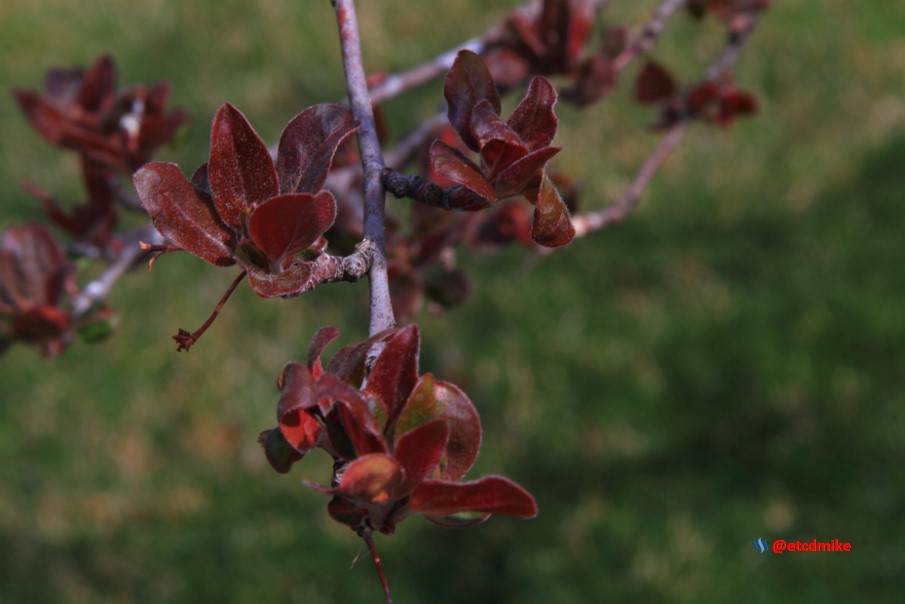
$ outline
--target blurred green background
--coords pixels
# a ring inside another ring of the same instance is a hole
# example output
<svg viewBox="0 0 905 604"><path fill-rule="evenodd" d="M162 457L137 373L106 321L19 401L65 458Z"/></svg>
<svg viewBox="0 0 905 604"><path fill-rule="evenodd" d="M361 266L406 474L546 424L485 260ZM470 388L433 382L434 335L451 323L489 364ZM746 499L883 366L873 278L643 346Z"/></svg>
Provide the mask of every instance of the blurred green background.
<svg viewBox="0 0 905 604"><path fill-rule="evenodd" d="M900 602L905 574L905 270L905 3L777 0L736 69L737 80L761 98L762 114L725 132L698 125L660 172L636 214L623 224L538 261L517 250L465 259L476 293L465 306L441 316L422 315L422 367L465 388L482 414L486 443L472 476L503 472L536 494L541 513L533 522L499 517L478 528L448 532L414 517L379 543L397 603L510 602ZM328 480L329 463L316 453L285 477L271 471L254 439L274 422L275 380L286 360L303 358L311 333L325 324L340 326L345 344L363 337L366 329L366 284L326 287L291 302L261 300L242 286L208 335L189 353L176 353L170 335L201 323L234 275L178 253L121 281L111 300L122 316L118 333L100 346L79 344L49 363L31 349L16 347L0 361L0 602L336 602L381 602L374 570L354 533L327 518L324 497L302 487L301 478ZM122 83L170 79L175 103L193 114L191 128L161 157L190 171L206 158L209 119L227 99L243 110L265 139L274 140L287 120L308 104L344 98L334 20L329 2L225 0L4 0L0 6L0 89L39 86L46 67L89 63L102 52L115 55ZM587 208L617 197L658 138L644 128L655 116L629 103L634 65L616 95L583 113L562 105L557 169L585 182ZM397 71L449 48L497 21L515 1L469 1L440 4L388 0L360 4L367 69ZM36 138L5 93L0 98L0 228L41 215L17 183L27 178L69 200L80 195L75 160ZM688 79L696 76L723 44L719 24L677 17L653 54ZM439 82L386 107L397 134L438 110ZM850 540L849 554L758 554L756 538ZM604 14L608 24L639 22L658 2L619 2Z"/></svg>

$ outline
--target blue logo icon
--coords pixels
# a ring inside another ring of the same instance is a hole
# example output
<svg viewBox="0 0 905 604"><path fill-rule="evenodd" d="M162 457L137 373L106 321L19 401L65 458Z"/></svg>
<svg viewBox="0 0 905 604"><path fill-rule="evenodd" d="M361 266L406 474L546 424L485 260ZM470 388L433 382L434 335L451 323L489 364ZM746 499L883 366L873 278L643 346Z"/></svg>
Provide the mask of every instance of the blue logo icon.
<svg viewBox="0 0 905 604"><path fill-rule="evenodd" d="M768 548L767 542L762 538L758 538L754 540L755 547L762 555L766 552Z"/></svg>

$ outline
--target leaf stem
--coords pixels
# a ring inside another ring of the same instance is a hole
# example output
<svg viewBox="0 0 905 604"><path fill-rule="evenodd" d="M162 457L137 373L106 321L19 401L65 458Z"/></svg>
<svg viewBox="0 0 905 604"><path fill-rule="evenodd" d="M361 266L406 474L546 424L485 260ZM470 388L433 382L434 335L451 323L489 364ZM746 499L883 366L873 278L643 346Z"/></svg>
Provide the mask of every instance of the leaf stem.
<svg viewBox="0 0 905 604"><path fill-rule="evenodd" d="M388 581L382 563L381 559L377 551L372 535L372 530L366 527L359 530L358 533L365 542L367 546L372 559L375 565L386 599L387 604L393 604L393 600L390 591Z"/></svg>

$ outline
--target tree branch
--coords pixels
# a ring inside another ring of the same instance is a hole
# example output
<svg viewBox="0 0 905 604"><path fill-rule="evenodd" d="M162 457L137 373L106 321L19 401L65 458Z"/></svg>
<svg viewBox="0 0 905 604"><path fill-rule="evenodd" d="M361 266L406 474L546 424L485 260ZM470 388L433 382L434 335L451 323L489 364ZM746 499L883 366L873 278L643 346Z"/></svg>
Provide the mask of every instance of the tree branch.
<svg viewBox="0 0 905 604"><path fill-rule="evenodd" d="M77 319L87 314L93 306L105 300L118 280L127 272L136 265L146 252L139 245L139 241L147 240L156 243L162 243L163 239L153 227L149 226L130 234L123 243L123 248L120 254L113 262L99 277L85 285L79 294L72 299L73 317Z"/></svg>
<svg viewBox="0 0 905 604"><path fill-rule="evenodd" d="M685 117L673 125L662 140L643 163L626 192L616 201L598 211L574 216L572 220L578 237L600 230L612 224L622 222L637 206L645 190L661 165L681 141L690 124L690 118ZM756 11L748 11L730 33L726 48L711 64L705 71L704 80L714 82L719 81L734 67L745 45L758 24L759 16Z"/></svg>
<svg viewBox="0 0 905 604"><path fill-rule="evenodd" d="M622 70L636 58L641 55L647 54L653 47L664 29L670 17L687 3L687 0L664 0L652 17L644 26L641 31L623 52L613 61L613 67L617 72Z"/></svg>
<svg viewBox="0 0 905 604"><path fill-rule="evenodd" d="M357 134L364 176L364 237L373 244L369 274L370 298L370 320L369 333L372 335L394 326L395 322L389 291L385 243L385 194L380 178L384 163L377 136L371 101L369 97L363 63L355 9L353 0L333 0L339 31L344 70L353 116L362 124Z"/></svg>

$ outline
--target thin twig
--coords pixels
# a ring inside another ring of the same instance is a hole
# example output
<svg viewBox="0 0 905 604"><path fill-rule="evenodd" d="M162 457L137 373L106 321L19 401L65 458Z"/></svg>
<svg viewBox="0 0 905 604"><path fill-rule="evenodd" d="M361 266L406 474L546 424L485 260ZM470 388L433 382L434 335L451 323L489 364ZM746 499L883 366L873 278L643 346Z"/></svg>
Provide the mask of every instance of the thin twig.
<svg viewBox="0 0 905 604"><path fill-rule="evenodd" d="M372 257L369 273L370 299L370 322L369 331L371 335L393 327L395 322L389 291L385 242L385 193L380 177L384 165L375 125L371 101L369 97L362 57L354 2L350 0L333 0L337 18L345 77L353 116L362 124L357 134L364 176L364 237L373 244Z"/></svg>
<svg viewBox="0 0 905 604"><path fill-rule="evenodd" d="M107 298L116 282L127 272L140 261L145 252L139 245L139 241L143 240L164 241L154 228L148 227L136 232L127 237L120 254L110 266L97 278L85 285L77 296L72 299L73 314L74 318L80 318L87 314L94 306Z"/></svg>
<svg viewBox="0 0 905 604"><path fill-rule="evenodd" d="M647 187L661 165L680 142L689 124L685 121L680 121L672 127L650 155L646 158L626 192L615 202L599 211L575 216L572 221L576 232L576 237L580 237L588 233L600 230L611 224L621 222L634 210Z"/></svg>
<svg viewBox="0 0 905 604"><path fill-rule="evenodd" d="M645 25L641 31L623 52L613 61L613 66L616 71L621 71L637 57L646 54L652 49L666 25L670 17L678 10L687 3L687 0L664 0L652 17Z"/></svg>
<svg viewBox="0 0 905 604"><path fill-rule="evenodd" d="M578 237L603 229L610 225L621 222L636 208L645 190L661 165L681 141L690 124L690 118L684 118L675 123L667 132L664 138L644 161L626 192L615 202L595 212L574 216L572 220ZM737 62L742 50L758 24L759 18L757 12L752 11L745 14L739 26L731 32L726 48L711 64L705 71L704 80L713 82L721 80Z"/></svg>
<svg viewBox="0 0 905 604"><path fill-rule="evenodd" d="M376 568L386 599L387 604L393 604L393 600L391 595L389 586L383 566L372 537L372 532L370 528L362 528L358 532L365 542Z"/></svg>
<svg viewBox="0 0 905 604"><path fill-rule="evenodd" d="M460 49L468 49L478 54L482 53L495 36L498 28L493 28L483 35L466 41L454 48L424 63L408 70L387 77L370 90L370 96L373 103L380 104L399 95L429 82L448 72Z"/></svg>

